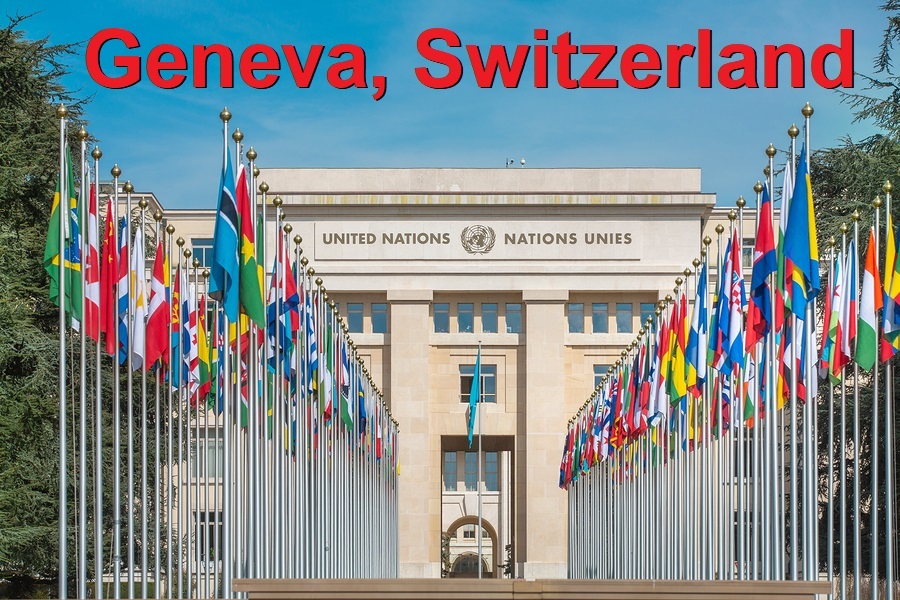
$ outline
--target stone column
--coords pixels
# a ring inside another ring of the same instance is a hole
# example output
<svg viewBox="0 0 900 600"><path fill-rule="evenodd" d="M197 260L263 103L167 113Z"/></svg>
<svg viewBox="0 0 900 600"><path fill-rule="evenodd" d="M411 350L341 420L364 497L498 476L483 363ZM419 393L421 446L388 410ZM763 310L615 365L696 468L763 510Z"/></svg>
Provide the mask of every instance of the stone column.
<svg viewBox="0 0 900 600"><path fill-rule="evenodd" d="M399 480L399 536L400 542L399 577L431 578L440 576L441 489L440 436L431 434L429 408L429 333L433 330L429 312L433 293L429 290L387 290L387 300L390 305L391 399L392 413L399 423L401 439L399 458L401 473Z"/></svg>
<svg viewBox="0 0 900 600"><path fill-rule="evenodd" d="M568 297L568 290L525 290L522 295L525 306L525 333L526 371L524 397L524 431L519 432L517 447L517 545L521 553L517 561L524 564L520 574L526 578L560 578L566 576L567 538L567 511L566 494L558 488L558 472L563 435L567 419L564 402L564 338L566 327L564 307Z"/></svg>

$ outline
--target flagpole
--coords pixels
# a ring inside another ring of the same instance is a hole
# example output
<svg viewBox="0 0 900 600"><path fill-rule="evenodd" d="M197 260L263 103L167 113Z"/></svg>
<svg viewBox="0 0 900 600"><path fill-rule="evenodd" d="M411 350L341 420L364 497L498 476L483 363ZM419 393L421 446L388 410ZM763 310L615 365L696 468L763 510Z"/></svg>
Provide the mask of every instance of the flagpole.
<svg viewBox="0 0 900 600"><path fill-rule="evenodd" d="M878 596L879 522L878 500L879 494L879 409L878 405L879 389L879 368L880 340L878 323L880 319L876 308L875 333L875 361L873 367L873 388L871 413L872 417L871 428L871 487L872 507L870 512L871 534L871 555L870 560L871 594L872 600L877 600ZM881 198L877 196L873 202L874 214L875 265L875 274L879 272L880 268L879 259L880 243L879 238ZM876 289L873 293L878 294L883 291Z"/></svg>
<svg viewBox="0 0 900 600"><path fill-rule="evenodd" d="M834 444L834 385L831 381L828 372L828 361L823 352L821 360L825 361L826 379L829 384L828 435L828 459L827 470L828 474L827 483L828 496L827 501L827 559L828 577L831 584L831 596L834 596L833 582L834 578L834 517L833 513L834 507L834 466L833 462ZM830 251L828 276L832 290L835 285L835 250L836 240L832 235L828 242ZM822 348L826 347L825 341L829 336L829 332L823 327L822 338ZM828 324L830 315L825 315L824 321Z"/></svg>
<svg viewBox="0 0 900 600"><path fill-rule="evenodd" d="M477 538L478 560L478 579L482 579L482 572L483 568L482 559L482 526L482 470L481 466L482 454L482 426L481 415L484 407L482 406L480 411L476 407L478 423L478 440L477 463L477 481L478 503L478 527ZM478 379L477 385L479 391L477 401L478 404L482 404L483 392L481 382L480 363L478 371L475 375ZM478 341L478 354L480 358L481 340ZM477 383L473 381L473 386Z"/></svg>
<svg viewBox="0 0 900 600"><path fill-rule="evenodd" d="M846 403L847 395L845 373L845 366L842 365L840 371L841 396L840 409L840 440L838 445L841 450L840 455L840 570L840 596L842 600L846 600L848 579L847 562L847 466L846 462L847 456L847 416ZM847 233L849 229L847 223L842 223L839 228L842 239L842 254L846 264L850 265L847 251ZM850 289L848 289L843 292L849 300ZM857 284L847 279L848 283L854 286Z"/></svg>
<svg viewBox="0 0 900 600"><path fill-rule="evenodd" d="M859 448L860 440L860 423L859 390L858 386L859 376L859 366L855 359L853 365L854 378L853 393L854 409L853 420L853 461L854 467L853 518L854 540L854 600L860 600L861 594L860 586L862 581L861 566L861 533L860 510L861 495L860 456ZM860 217L858 211L854 211L851 217L854 223L854 247L858 248L859 221ZM858 323L858 304L851 317ZM858 281L851 281L851 285L858 286Z"/></svg>
<svg viewBox="0 0 900 600"><path fill-rule="evenodd" d="M133 341L134 333L132 304L134 300L133 296L134 286L134 274L131 267L132 260L133 242L131 235L132 203L131 204L133 187L130 181L126 181L122 190L126 192L126 226L125 230L126 240L126 283L128 290L128 299L126 313L126 328L127 402L127 479L128 483L127 498L128 525L127 529L128 545L128 599L134 599L134 481L133 412Z"/></svg>
<svg viewBox="0 0 900 600"><path fill-rule="evenodd" d="M154 596L157 600L161 597L160 592L161 567L160 546L161 502L161 483L158 477L162 471L162 464L160 458L161 447L160 442L160 428L162 421L162 414L160 410L160 388L162 384L162 373L163 365L161 356L156 372L154 415L155 419L154 432L154 559ZM154 213L153 217L156 223L155 232L157 251L164 251L159 242L162 233L161 222L164 215L158 208ZM145 362L146 358L146 343L145 345ZM144 367L149 368L150 364ZM170 318L171 314L166 316Z"/></svg>
<svg viewBox="0 0 900 600"><path fill-rule="evenodd" d="M83 311L80 336L79 429L79 451L78 460L79 492L77 509L78 517L78 541L77 586L79 598L87 598L87 460L87 400L86 345L87 323ZM86 168L86 141L89 135L83 125L77 133L80 144L80 184L78 208L79 218L80 245L79 249L82 273L80 280L80 290L81 298L85 298L86 237L83 232L85 221L85 205L88 199L86 185L90 178Z"/></svg>
<svg viewBox="0 0 900 600"><path fill-rule="evenodd" d="M168 362L166 392L167 397L166 418L167 442L166 446L167 456L166 483L167 487L166 498L166 595L168 600L173 600L173 546L175 545L173 515L173 475L174 459L173 445L174 441L173 420L173 370L178 368L172 345L173 329L174 299L171 294L172 286L171 268L173 264L172 260L174 225L168 224L165 230L168 236L166 246L167 258L165 275L169 282L168 294L169 304L168 333L167 344ZM177 567L180 575L181 569L180 563Z"/></svg>
<svg viewBox="0 0 900 600"><path fill-rule="evenodd" d="M146 362L146 333L142 336L141 347L142 360L141 373L141 556L141 576L142 598L146 598L148 590L148 547L148 534L147 530L148 520L147 501L148 497L147 474L147 396L146 375L148 366ZM146 209L149 201L142 197L139 201L141 220L141 240L143 244L146 225ZM135 274L143 282L145 265L141 264ZM146 309L141 326L146 330ZM139 257L144 255L144 249L140 249ZM147 298L142 298L146 306ZM147 286L142 286L145 290Z"/></svg>
<svg viewBox="0 0 900 600"><path fill-rule="evenodd" d="M102 412L102 389L100 328L98 323L96 346L95 365L95 402L94 425L95 440L94 489L94 558L95 596L96 600L100 600L102 596L103 554L103 499ZM95 146L91 154L94 159L94 198L99 218L99 178L100 160L102 153L99 147ZM101 268L101 262L98 255L98 268Z"/></svg>
<svg viewBox="0 0 900 600"><path fill-rule="evenodd" d="M892 363L889 357L885 362L885 490L885 508L886 530L885 550L886 582L885 597L891 600L894 596L893 541L894 536L893 517L894 492L893 475L894 458L893 447L894 422L893 413L893 386ZM886 215L885 224L886 230L890 225L892 185L888 179L882 187L885 194ZM894 265L885 264L885 270L894 269ZM885 239L890 240L890 233L886 233Z"/></svg>
<svg viewBox="0 0 900 600"><path fill-rule="evenodd" d="M69 216L68 200L65 188L66 117L69 110L62 104L56 109L56 114L60 121L60 130L59 195L57 208L59 219L59 245L58 249L59 273L59 352L60 362L58 374L59 384L59 496L58 520L59 532L58 565L58 592L60 598L67 598L67 509L66 396L66 333L65 310L65 259L64 246L66 238L65 233L65 221Z"/></svg>
<svg viewBox="0 0 900 600"><path fill-rule="evenodd" d="M112 359L112 364L114 376L114 392L112 405L113 439L113 567L113 599L118 600L121 596L121 566L122 562L121 549L121 459L120 455L121 407L120 397L121 393L121 372L119 360L120 350L118 304L119 273L115 273L115 285L117 292L113 332L115 344ZM115 212L113 218L117 220L114 225L114 231L118 233L119 188L118 179L121 174L121 170L116 163L110 172L113 177L113 190L114 198L112 207ZM120 259L119 250L117 246L115 252ZM118 246L122 245L117 238Z"/></svg>
<svg viewBox="0 0 900 600"><path fill-rule="evenodd" d="M179 290L178 307L179 321L177 337L177 351L172 358L173 373L178 372L179 387L176 402L178 433L178 471L179 475L178 498L178 567L178 600L185 598L185 575L187 575L187 595L190 596L191 563L189 554L188 537L185 533L191 530L188 522L189 512L189 489L186 481L190 474L190 452L185 457L184 446L186 430L185 426L184 387L182 362L184 354L182 329L186 316L182 312L183 296L188 291L183 283L182 268L182 261L184 238L179 236L176 241L177 249L175 256L177 260L176 277L173 287L177 285Z"/></svg>

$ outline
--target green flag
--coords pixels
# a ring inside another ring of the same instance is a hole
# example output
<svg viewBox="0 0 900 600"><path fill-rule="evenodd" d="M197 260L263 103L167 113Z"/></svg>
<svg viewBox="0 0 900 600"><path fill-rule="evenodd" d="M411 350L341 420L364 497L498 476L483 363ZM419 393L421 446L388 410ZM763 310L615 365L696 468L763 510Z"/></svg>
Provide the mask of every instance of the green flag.
<svg viewBox="0 0 900 600"><path fill-rule="evenodd" d="M83 300L81 286L82 277L81 240L75 193L75 187L70 154L67 148L65 164L66 188L62 193L60 187L62 175L57 183L52 205L44 258L44 265L50 277L50 300L59 307L60 301L59 261L62 249L65 273L65 310L68 314L73 326L77 328L82 319L83 309ZM66 211L64 237L60 240L61 197L64 193L68 199L68 211Z"/></svg>

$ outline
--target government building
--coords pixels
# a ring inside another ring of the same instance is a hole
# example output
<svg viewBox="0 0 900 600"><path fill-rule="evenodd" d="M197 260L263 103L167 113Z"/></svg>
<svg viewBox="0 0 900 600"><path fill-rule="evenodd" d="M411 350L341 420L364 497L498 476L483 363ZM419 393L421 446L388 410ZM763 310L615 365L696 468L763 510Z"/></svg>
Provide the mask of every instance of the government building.
<svg viewBox="0 0 900 600"><path fill-rule="evenodd" d="M271 201L280 196L285 219L302 238L301 248L344 316L362 357L400 426L399 555L401 577L476 576L478 537L483 536L482 568L487 577L553 578L566 577L567 495L557 487L565 426L661 299L672 292L675 278L700 255L701 239L720 223L728 226L727 209L715 209L716 195L701 193L700 169L262 169L258 181L268 183L267 240L277 223ZM165 218L205 264L212 241L214 210L166 210ZM466 410L479 345L482 370L481 441L467 442ZM756 223L745 215L745 244L751 244ZM482 500L483 531L477 530L479 488Z"/></svg>

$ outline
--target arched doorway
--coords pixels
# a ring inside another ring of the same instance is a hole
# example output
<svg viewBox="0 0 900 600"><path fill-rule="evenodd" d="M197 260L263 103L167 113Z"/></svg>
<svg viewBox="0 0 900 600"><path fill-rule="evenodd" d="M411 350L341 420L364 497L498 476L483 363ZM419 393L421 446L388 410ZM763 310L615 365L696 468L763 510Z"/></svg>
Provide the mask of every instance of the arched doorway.
<svg viewBox="0 0 900 600"><path fill-rule="evenodd" d="M481 524L484 531L488 534L491 544L491 559L489 563L482 556L483 568L482 578L494 578L499 577L498 568L498 538L497 533L492 524L483 518ZM478 565L478 559L477 554L467 551L460 554L451 564L449 577L477 577ZM475 529L475 535L478 535L477 527L479 519L477 515L467 515L457 519L447 528L447 533L452 540L460 528L469 525L473 525Z"/></svg>

